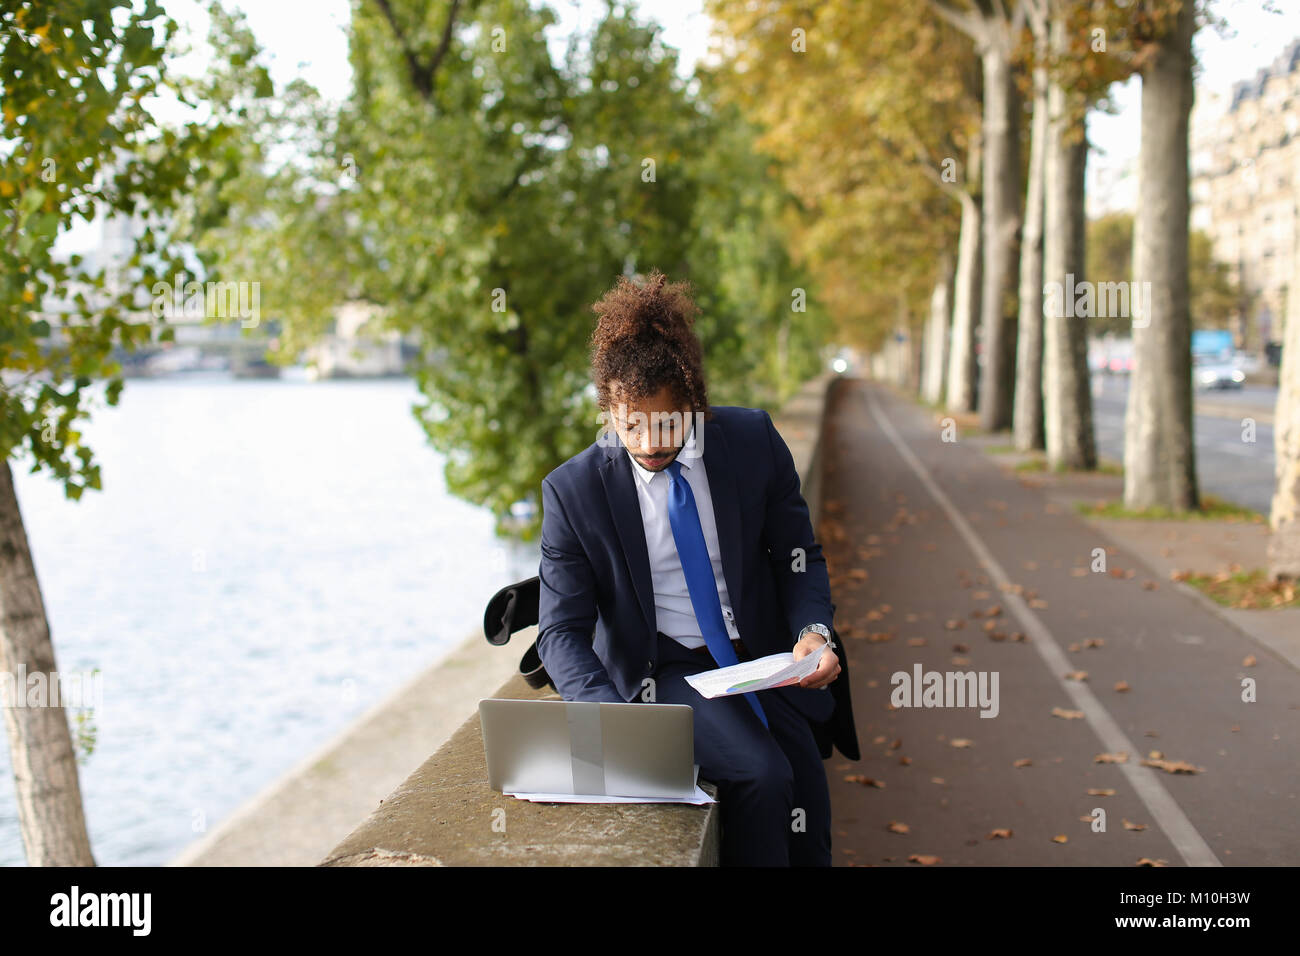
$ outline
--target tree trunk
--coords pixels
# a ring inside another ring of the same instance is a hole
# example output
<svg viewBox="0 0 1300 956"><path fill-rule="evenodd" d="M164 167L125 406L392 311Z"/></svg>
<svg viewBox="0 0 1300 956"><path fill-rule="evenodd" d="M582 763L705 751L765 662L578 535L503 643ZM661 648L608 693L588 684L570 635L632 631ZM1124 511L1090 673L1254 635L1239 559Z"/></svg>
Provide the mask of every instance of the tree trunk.
<svg viewBox="0 0 1300 956"><path fill-rule="evenodd" d="M75 755L65 708L60 706L6 706L4 711L17 798L19 822L29 866L95 866L84 819ZM27 688L18 684L23 675L43 674L50 697L43 704L54 703L53 692L58 676L46 615L7 460L0 469L0 672L14 675L15 694L26 700Z"/></svg>
<svg viewBox="0 0 1300 956"><path fill-rule="evenodd" d="M1044 281L1048 284L1058 283L1062 294L1047 297L1043 311L1045 324L1044 349L1044 417L1049 468L1094 469L1096 463L1089 370L1087 364L1088 316L1075 308L1073 286L1084 281L1085 255L1085 174L1087 147L1083 103L1053 80L1048 93L1049 124L1045 160L1045 206ZM1067 41L1065 14L1058 7L1051 24L1053 51L1064 51Z"/></svg>
<svg viewBox="0 0 1300 956"><path fill-rule="evenodd" d="M923 340L923 324L914 329L909 328L908 335L909 359L910 363L910 388L913 393L919 395L921 389L922 377L924 373L924 355L922 350Z"/></svg>
<svg viewBox="0 0 1300 956"><path fill-rule="evenodd" d="M979 198L964 192L960 198L962 210L953 298L952 339L949 354L946 407L949 411L968 412L975 410L975 330L979 323L980 292L982 269L982 216ZM978 175L972 167L980 162L979 149L974 149L968 169L972 178Z"/></svg>
<svg viewBox="0 0 1300 956"><path fill-rule="evenodd" d="M1188 126L1193 94L1191 39L1195 28L1193 3L1184 2L1169 32L1158 41L1155 54L1142 71L1141 138L1138 162L1138 201L1134 224L1133 277L1141 293L1130 298L1145 307L1149 287L1149 314L1135 308L1133 363L1125 424L1124 504L1130 510L1159 506L1180 511L1199 507L1192 412L1188 267Z"/></svg>
<svg viewBox="0 0 1300 956"><path fill-rule="evenodd" d="M1022 451L1045 448L1043 412L1043 283L1043 235L1045 152L1048 127L1048 75L1046 67L1047 39L1044 31L1035 25L1036 66L1033 72L1034 100L1026 202L1020 259L1019 313L1015 399L1013 426L1015 447Z"/></svg>
<svg viewBox="0 0 1300 956"><path fill-rule="evenodd" d="M1270 522L1272 533L1268 549L1269 574L1272 581L1287 579L1293 581L1300 580L1300 295L1289 295L1288 311L1282 318L1284 326L1280 337L1283 343L1278 393L1274 417L1275 487L1271 508ZM1297 246L1296 263L1293 276L1300 277L1300 246ZM1293 288L1300 288L1300 282L1293 282Z"/></svg>
<svg viewBox="0 0 1300 956"><path fill-rule="evenodd" d="M900 289L897 294L897 314L893 342L895 384L908 391L914 391L920 386L915 374L919 364L916 353L915 337L912 333L908 307L905 292Z"/></svg>
<svg viewBox="0 0 1300 956"><path fill-rule="evenodd" d="M951 257L945 254L941 259L939 272L930 301L930 313L924 340L925 357L922 379L922 397L928 403L938 406L943 396L944 373L949 345L948 336L951 311L950 303L953 268Z"/></svg>
<svg viewBox="0 0 1300 956"><path fill-rule="evenodd" d="M1006 309L1006 299L1017 287L1021 179L1019 153L1019 98L1013 80L1008 43L988 42L981 53L984 73L984 177L983 181L984 265L981 301L983 366L980 373L978 406L981 426L990 431L1007 428L1012 422L1015 368L1016 316Z"/></svg>

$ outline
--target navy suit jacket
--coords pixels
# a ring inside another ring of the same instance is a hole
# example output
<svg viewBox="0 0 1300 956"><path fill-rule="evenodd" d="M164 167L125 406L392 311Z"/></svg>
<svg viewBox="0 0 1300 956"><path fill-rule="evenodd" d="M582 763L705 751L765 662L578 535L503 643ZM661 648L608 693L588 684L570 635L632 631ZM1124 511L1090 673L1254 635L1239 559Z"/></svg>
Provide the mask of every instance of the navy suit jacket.
<svg viewBox="0 0 1300 956"><path fill-rule="evenodd" d="M541 540L538 653L562 698L573 701L633 702L657 667L656 617L648 553L632 465L623 442L612 432L548 474L542 483L543 520ZM703 454L716 521L724 575L738 631L752 657L791 651L798 632L809 622L832 626L833 610L825 559L814 535L792 456L766 410L716 405L711 420L703 423ZM829 723L836 705L829 688L812 689L792 686L775 688L815 725ZM804 564L800 570L795 549L802 549Z"/></svg>

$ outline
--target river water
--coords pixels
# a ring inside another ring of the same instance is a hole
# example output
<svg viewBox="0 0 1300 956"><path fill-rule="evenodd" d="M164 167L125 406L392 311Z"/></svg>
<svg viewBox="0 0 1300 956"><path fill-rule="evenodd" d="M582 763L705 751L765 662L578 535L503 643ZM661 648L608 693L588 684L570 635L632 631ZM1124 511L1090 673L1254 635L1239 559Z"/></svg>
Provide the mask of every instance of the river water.
<svg viewBox="0 0 1300 956"><path fill-rule="evenodd" d="M215 376L128 382L118 407L98 410L83 431L102 468L103 490L70 502L52 477L27 473L29 461L10 462L52 630L58 669L66 675L100 672L93 716L94 750L78 770L93 852L100 865L161 865L363 712L479 628L485 602L501 585L537 574L538 548L496 539L490 514L447 494L442 476L443 457L433 450L410 410L420 394L409 380L331 382L243 381ZM0 865L24 865L6 735L0 734Z"/></svg>

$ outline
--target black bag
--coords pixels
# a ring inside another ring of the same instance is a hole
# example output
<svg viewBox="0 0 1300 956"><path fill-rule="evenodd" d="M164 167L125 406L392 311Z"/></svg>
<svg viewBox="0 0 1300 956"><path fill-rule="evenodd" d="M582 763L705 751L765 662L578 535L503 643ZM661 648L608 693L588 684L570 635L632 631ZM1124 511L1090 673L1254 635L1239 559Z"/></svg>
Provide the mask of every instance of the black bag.
<svg viewBox="0 0 1300 956"><path fill-rule="evenodd" d="M508 643L513 633L538 623L540 584L538 575L501 589L490 600L485 611L484 622L485 636L489 643L499 646ZM519 667L520 672L529 686L539 690L549 686L554 691L559 692L543 666L535 640L524 654Z"/></svg>

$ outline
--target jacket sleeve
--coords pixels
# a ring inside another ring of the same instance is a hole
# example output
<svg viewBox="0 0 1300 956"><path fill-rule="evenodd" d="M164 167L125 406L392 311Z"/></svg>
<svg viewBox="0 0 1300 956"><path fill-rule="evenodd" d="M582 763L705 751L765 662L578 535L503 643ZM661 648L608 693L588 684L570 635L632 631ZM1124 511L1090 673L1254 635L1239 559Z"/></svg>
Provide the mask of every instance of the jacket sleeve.
<svg viewBox="0 0 1300 956"><path fill-rule="evenodd" d="M786 613L790 645L794 645L796 635L807 623L820 623L833 628L833 613L827 567L820 544L815 540L808 507L800 491L800 481L789 448L776 429L769 414L762 411L773 462L773 472L767 495L764 536L770 551L770 560L781 603Z"/></svg>
<svg viewBox="0 0 1300 956"><path fill-rule="evenodd" d="M541 538L538 654L562 698L571 701L625 702L592 647L593 632L597 617L595 576L590 562L570 523L557 494L547 478L542 481L543 518Z"/></svg>

